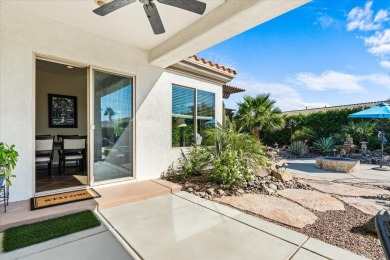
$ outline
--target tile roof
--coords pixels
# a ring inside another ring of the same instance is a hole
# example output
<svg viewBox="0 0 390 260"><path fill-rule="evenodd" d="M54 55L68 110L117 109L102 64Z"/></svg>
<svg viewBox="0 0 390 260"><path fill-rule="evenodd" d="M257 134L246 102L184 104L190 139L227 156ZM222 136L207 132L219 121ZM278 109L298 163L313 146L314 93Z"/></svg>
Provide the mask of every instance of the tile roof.
<svg viewBox="0 0 390 260"><path fill-rule="evenodd" d="M188 57L188 59L195 61L203 65L205 65L222 71L226 73L233 74L231 75L235 75L237 74L236 70L232 68L226 67L222 65L208 61L203 58L200 58L195 55Z"/></svg>
<svg viewBox="0 0 390 260"><path fill-rule="evenodd" d="M282 114L287 115L300 115L298 114L307 115L313 113L321 112L325 111L343 109L349 109L358 108L371 107L377 105L378 103L385 102L389 102L387 101L377 101L373 102L369 102L352 104L343 105L326 107L318 108L305 109L301 110L284 111Z"/></svg>

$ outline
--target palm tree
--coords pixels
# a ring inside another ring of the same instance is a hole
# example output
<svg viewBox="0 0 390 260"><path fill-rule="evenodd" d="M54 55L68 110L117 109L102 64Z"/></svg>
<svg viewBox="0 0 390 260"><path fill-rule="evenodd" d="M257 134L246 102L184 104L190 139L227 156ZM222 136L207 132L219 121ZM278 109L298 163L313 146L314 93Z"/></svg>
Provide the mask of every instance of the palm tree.
<svg viewBox="0 0 390 260"><path fill-rule="evenodd" d="M112 116L116 115L116 113L111 107L107 107L104 113L104 116L107 116L108 115L110 121L112 121Z"/></svg>
<svg viewBox="0 0 390 260"><path fill-rule="evenodd" d="M264 129L274 131L283 129L285 125L285 121L281 114L281 110L277 107L274 107L276 101L270 99L270 94L260 94L255 97L247 96L244 97L244 101L238 104L239 108L235 116L235 119L241 129L250 132L259 140L260 132Z"/></svg>

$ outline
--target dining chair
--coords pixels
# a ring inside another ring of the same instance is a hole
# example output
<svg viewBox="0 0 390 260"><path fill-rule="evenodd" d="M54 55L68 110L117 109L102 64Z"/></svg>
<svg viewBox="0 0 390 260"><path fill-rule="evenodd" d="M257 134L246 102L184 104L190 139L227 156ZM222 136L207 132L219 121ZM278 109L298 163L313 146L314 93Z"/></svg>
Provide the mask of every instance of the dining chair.
<svg viewBox="0 0 390 260"><path fill-rule="evenodd" d="M53 161L54 141L54 136L36 136L35 145L35 152L36 156L35 157L35 161L36 165L43 164L47 164L48 166L49 172L49 176L53 177Z"/></svg>
<svg viewBox="0 0 390 260"><path fill-rule="evenodd" d="M85 173L86 169L86 137L84 136L70 136L66 137L63 137L62 139L60 157L60 166L62 174L65 174L66 162L68 162L72 161L76 162L76 169L82 165L82 168Z"/></svg>
<svg viewBox="0 0 390 260"><path fill-rule="evenodd" d="M61 141L62 143L62 139L65 138L72 137L76 137L79 135L57 135L57 141Z"/></svg>

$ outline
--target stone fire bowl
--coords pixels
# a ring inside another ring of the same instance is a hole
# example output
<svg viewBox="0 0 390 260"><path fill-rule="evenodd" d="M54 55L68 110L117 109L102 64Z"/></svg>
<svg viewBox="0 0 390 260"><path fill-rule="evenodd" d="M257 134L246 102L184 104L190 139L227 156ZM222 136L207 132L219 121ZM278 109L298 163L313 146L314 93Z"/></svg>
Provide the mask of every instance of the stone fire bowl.
<svg viewBox="0 0 390 260"><path fill-rule="evenodd" d="M356 159L347 158L331 157L319 157L317 158L316 159L316 167L323 170L340 172L349 173L356 173L359 171L360 165L360 160Z"/></svg>

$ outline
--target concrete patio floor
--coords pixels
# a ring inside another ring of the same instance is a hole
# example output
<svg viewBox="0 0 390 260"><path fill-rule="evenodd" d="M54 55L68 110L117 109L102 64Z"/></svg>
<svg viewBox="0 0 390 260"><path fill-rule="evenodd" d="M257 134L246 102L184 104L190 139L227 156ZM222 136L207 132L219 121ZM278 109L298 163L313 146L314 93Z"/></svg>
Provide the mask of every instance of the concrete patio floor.
<svg viewBox="0 0 390 260"><path fill-rule="evenodd" d="M0 259L131 259L274 259L303 259L364 259L364 258L346 250L328 244L256 217L244 213L240 211L196 196L185 192L172 193L179 188L169 183L157 181L168 190L168 193L152 191L151 196L146 196L148 189L139 187L139 185L147 185L151 187L156 183L138 183L139 195L133 192L125 201L118 202L117 196L99 202L104 206L95 208L95 212L102 220L103 225L93 229L80 232L7 253L0 254ZM109 189L116 190L120 195L134 183L123 186L114 186L98 189L102 194L109 193Z"/></svg>
<svg viewBox="0 0 390 260"><path fill-rule="evenodd" d="M346 250L338 248L320 241L261 219L220 204L200 198L186 192L176 193L116 207L100 210L101 214L110 224L114 229L142 259L365 259Z"/></svg>
<svg viewBox="0 0 390 260"><path fill-rule="evenodd" d="M383 171L373 170L372 168L378 165L366 164L361 164L360 169L358 173L346 173L327 171L320 169L316 168L314 159L287 159L288 168L294 175L296 177L315 179L338 180L345 180L349 179L353 180L357 180L361 182L365 182L374 184L378 183L378 184L390 186L390 171Z"/></svg>

